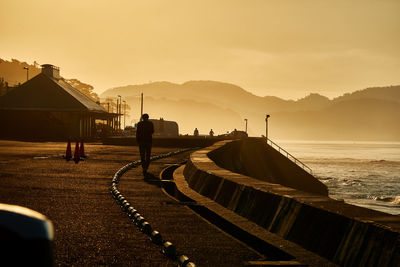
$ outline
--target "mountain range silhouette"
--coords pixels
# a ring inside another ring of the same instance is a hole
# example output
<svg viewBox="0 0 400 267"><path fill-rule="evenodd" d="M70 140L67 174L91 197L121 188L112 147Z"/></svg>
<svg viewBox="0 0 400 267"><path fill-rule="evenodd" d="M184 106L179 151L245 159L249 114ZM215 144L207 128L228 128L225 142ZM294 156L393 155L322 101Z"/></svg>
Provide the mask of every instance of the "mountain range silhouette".
<svg viewBox="0 0 400 267"><path fill-rule="evenodd" d="M162 117L179 122L181 132L190 134L196 126L202 133L207 133L211 128L220 133L237 129L243 130L245 126L244 119L248 119L250 135L260 136L265 133L265 115L270 113L269 126L269 136L274 139L289 140L354 140L377 141L400 141L400 86L376 87L369 88L346 94L333 99L314 93L297 100L286 100L273 96L259 97L238 86L227 83L212 81L191 81L181 84L166 82L156 82L139 85L131 85L109 89L102 93L101 97L122 95L131 106L133 111L138 110L140 92L145 94L145 111L155 118ZM138 113L132 113L133 118L139 117Z"/></svg>

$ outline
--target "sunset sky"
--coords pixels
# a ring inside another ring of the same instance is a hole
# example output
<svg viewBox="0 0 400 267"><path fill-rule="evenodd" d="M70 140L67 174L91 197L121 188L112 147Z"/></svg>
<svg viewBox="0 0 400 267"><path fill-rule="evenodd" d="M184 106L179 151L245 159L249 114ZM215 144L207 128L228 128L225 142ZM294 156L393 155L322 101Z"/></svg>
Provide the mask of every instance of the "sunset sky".
<svg viewBox="0 0 400 267"><path fill-rule="evenodd" d="M180 83L190 80L213 80L234 83L257 95L273 95L288 99L297 99L314 92L333 97L356 90L373 86L400 85L400 1L380 1L376 0L352 1L285 1L253 0L183 1L85 0L56 1L52 0L0 0L0 58L9 59L13 58L31 63L35 60L41 64L50 63L60 67L62 77L75 78L93 85L98 93L115 86L145 83L152 81L167 81Z"/></svg>

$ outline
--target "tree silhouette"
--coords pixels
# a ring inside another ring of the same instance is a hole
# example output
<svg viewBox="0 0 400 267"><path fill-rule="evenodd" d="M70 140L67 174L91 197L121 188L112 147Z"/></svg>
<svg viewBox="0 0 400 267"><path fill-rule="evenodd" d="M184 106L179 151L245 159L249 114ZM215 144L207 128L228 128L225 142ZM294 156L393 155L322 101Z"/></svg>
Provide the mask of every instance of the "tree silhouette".
<svg viewBox="0 0 400 267"><path fill-rule="evenodd" d="M97 94L98 93L93 92L94 88L94 87L88 84L82 82L77 79L65 79L65 81L75 88L77 89L90 98L94 101L97 102L101 100Z"/></svg>

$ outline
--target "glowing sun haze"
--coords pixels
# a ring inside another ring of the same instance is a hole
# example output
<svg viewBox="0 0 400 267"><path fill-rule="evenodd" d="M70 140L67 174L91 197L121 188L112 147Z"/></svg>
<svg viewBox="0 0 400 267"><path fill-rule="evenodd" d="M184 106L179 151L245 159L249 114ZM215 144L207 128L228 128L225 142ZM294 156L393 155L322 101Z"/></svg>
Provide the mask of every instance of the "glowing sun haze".
<svg viewBox="0 0 400 267"><path fill-rule="evenodd" d="M52 0L0 0L0 57L4 59L14 58L31 63L35 60L42 64L49 63L60 67L62 76L69 78L77 78L84 82L94 85L97 93L114 86L143 83L150 81L168 81L180 83L190 80L213 80L234 83L257 95L273 95L289 99L296 99L312 92L317 92L330 97L367 87L400 84L400 1L380 1L376 0L352 1L256 1L219 0L215 1L183 1L83 0L56 1Z"/></svg>

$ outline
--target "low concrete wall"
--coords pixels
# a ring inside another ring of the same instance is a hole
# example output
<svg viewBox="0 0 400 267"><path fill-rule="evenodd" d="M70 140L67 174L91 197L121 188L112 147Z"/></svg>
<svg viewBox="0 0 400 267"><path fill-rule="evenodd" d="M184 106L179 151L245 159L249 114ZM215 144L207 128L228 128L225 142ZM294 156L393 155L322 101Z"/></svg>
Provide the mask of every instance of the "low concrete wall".
<svg viewBox="0 0 400 267"><path fill-rule="evenodd" d="M354 206L333 200L328 197L309 193L280 185L259 180L221 168L207 156L210 152L228 145L229 141L222 141L210 147L192 153L183 173L188 184L192 189L264 228L280 236L322 256L338 264L346 266L400 266L400 217L391 215Z"/></svg>
<svg viewBox="0 0 400 267"><path fill-rule="evenodd" d="M210 152L208 155L217 165L223 168L271 183L275 183L315 194L328 196L328 190L326 186L317 179L269 145L264 138L247 138L228 143L221 147Z"/></svg>
<svg viewBox="0 0 400 267"><path fill-rule="evenodd" d="M178 148L201 147L206 147L224 139L217 137L209 137L203 136L199 137L189 136L181 136L179 137L153 137L153 147L171 147ZM107 137L102 140L103 144L108 145L137 146L136 137Z"/></svg>

